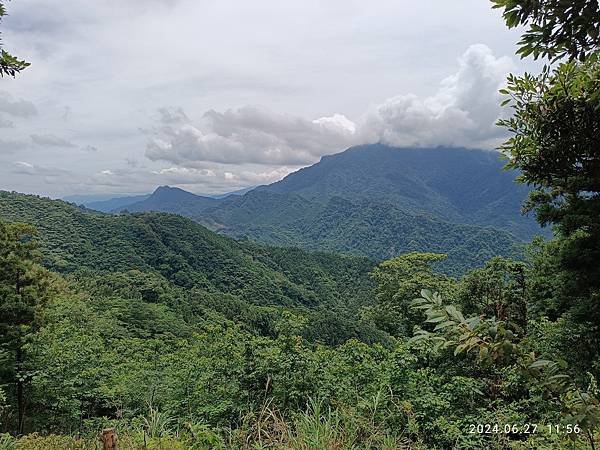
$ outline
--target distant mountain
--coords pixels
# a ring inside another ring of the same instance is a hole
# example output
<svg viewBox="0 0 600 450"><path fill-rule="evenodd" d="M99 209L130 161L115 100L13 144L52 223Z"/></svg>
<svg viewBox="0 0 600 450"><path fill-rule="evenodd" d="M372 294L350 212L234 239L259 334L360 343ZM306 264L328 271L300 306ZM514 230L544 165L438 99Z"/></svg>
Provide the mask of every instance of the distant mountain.
<svg viewBox="0 0 600 450"><path fill-rule="evenodd" d="M109 195L94 195L90 196L82 195L65 196L62 200L79 205L84 205L86 208L102 212L117 212L130 209L126 208L130 205L141 202L149 198L153 194L143 194L145 195L112 197ZM223 199L230 196L238 196L243 195L256 187L253 186L222 194L205 194L199 197L206 197L216 199ZM158 204L151 205L145 204L143 205L132 207L136 209L149 207L154 208L160 208Z"/></svg>
<svg viewBox="0 0 600 450"><path fill-rule="evenodd" d="M493 255L513 256L519 253L520 244L543 232L533 218L520 215L520 207L528 192L528 187L514 183L516 173L503 170L504 163L497 152L449 148L421 149L401 149L378 145L366 145L351 148L341 153L323 157L319 163L300 170L271 185L257 187L244 195L215 199L198 196L175 188L161 187L146 200L127 207L128 211L163 211L185 215L212 229L237 238L248 238L271 244L346 252L378 259L386 259L407 251L431 251L448 253L447 270L457 273L478 265Z"/></svg>
<svg viewBox="0 0 600 450"><path fill-rule="evenodd" d="M131 196L127 196L107 199L107 200L87 202L81 202L84 206L90 209L103 212L110 212L144 200L148 198L151 194L144 194L146 195Z"/></svg>
<svg viewBox="0 0 600 450"><path fill-rule="evenodd" d="M296 194L312 200L320 200L337 196L352 201L360 200L379 201L397 206L404 211L416 213L430 213L444 220L502 228L523 239L529 239L541 229L532 217L523 217L520 212L521 204L528 194L528 187L515 183L516 172L502 170L505 163L496 151L449 148L419 149L393 148L378 144L353 147L341 153L323 157L319 163L290 174L281 181L259 188L271 192Z"/></svg>
<svg viewBox="0 0 600 450"><path fill-rule="evenodd" d="M185 216L192 217L198 213L210 207L217 206L220 202L218 199L196 195L181 189L167 186L160 186L149 196L144 200L114 209L117 211L140 212L149 211L168 212L178 214Z"/></svg>
<svg viewBox="0 0 600 450"><path fill-rule="evenodd" d="M99 202L115 198L115 194L83 194L79 195L75 194L73 195L68 195L61 198L64 201L78 205L95 202ZM117 197L123 197L126 195L120 195Z"/></svg>

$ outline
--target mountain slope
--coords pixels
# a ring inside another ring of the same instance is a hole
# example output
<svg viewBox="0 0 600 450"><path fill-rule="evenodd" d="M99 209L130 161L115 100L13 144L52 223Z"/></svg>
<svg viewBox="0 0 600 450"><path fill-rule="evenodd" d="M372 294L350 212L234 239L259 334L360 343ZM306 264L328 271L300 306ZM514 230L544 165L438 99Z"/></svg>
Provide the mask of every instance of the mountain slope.
<svg viewBox="0 0 600 450"><path fill-rule="evenodd" d="M392 205L381 202L363 201L356 204L339 197L334 197L324 204L310 202L298 196L267 193L248 194L244 204L232 209L221 208L212 212L212 218L220 223L227 222L233 224L220 229L222 233L239 238L249 238L270 244L282 246L298 246L305 249L334 251L367 256L376 260L391 258L399 254L412 251L423 251L447 253L449 258L443 263L444 271L456 274L477 266L493 256L518 257L521 245L515 237L506 231L487 227L451 223L426 214L408 213ZM279 214L274 217L259 213L253 219L251 214L257 210L251 207L257 202L263 210L287 211L278 204L284 204L291 210L289 215Z"/></svg>
<svg viewBox="0 0 600 450"><path fill-rule="evenodd" d="M354 147L338 154L323 157L319 163L290 174L281 181L259 188L270 192L291 193L315 200L337 196L353 201L359 200L380 201L394 205L407 212L430 213L443 220L502 228L524 240L541 231L534 219L520 215L520 207L528 192L528 187L514 183L516 173L502 170L505 163L497 152L450 148L418 149L403 148L399 149L377 144Z"/></svg>
<svg viewBox="0 0 600 450"><path fill-rule="evenodd" d="M34 196L0 191L0 219L30 223L38 228L47 268L67 273L84 269L107 272L137 270L159 274L176 285L189 289L232 294L246 302L259 305L315 306L322 305L332 306L341 300L345 305L360 304L371 296L372 283L368 275L374 264L365 258L346 257L328 254L314 254L295 249L284 250L262 246L249 242L237 242L227 237L219 235L184 217L157 213L110 215L84 210L62 201L51 200Z"/></svg>
<svg viewBox="0 0 600 450"><path fill-rule="evenodd" d="M178 214L185 216L190 216L194 213L219 204L219 200L214 198L196 195L178 188L166 186L160 186L148 197L141 201L127 205L121 208L115 208L119 211L138 212L150 211L167 212Z"/></svg>
<svg viewBox="0 0 600 450"><path fill-rule="evenodd" d="M445 269L456 274L480 264L493 255L516 256L520 243L544 232L532 217L521 216L520 207L528 192L528 187L514 183L515 174L502 169L504 164L496 152L477 150L441 148L429 149L400 149L377 145L365 145L351 148L341 153L323 157L319 163L290 174L281 181L254 189L242 196L232 196L217 200L194 195L175 188L161 187L146 200L126 208L130 211L165 211L184 215L212 229L231 236L248 238L271 244L351 253L379 260L410 251L436 251L450 254Z"/></svg>
<svg viewBox="0 0 600 450"><path fill-rule="evenodd" d="M100 201L84 202L83 205L88 208L94 210L102 212L110 212L114 210L122 208L132 204L140 202L146 199L151 195L148 194L146 195L133 196L119 197Z"/></svg>

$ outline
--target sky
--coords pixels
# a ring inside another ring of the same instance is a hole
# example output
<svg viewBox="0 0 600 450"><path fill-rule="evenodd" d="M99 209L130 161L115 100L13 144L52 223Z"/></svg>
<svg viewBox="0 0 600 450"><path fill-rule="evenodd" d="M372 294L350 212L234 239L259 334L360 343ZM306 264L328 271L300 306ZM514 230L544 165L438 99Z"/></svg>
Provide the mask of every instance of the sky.
<svg viewBox="0 0 600 450"><path fill-rule="evenodd" d="M519 31L506 29L499 13L485 0L430 0L419 2L404 0L96 0L90 3L79 0L14 0L6 4L9 14L0 25L4 47L32 65L15 78L0 78L0 189L58 197L70 195L112 195L148 193L160 185L172 185L197 193L220 193L276 181L296 169L318 162L322 155L337 153L353 145L378 142L398 147L452 146L493 150L505 136L494 124L502 113L498 91L509 72L537 71L536 64L514 57Z"/></svg>

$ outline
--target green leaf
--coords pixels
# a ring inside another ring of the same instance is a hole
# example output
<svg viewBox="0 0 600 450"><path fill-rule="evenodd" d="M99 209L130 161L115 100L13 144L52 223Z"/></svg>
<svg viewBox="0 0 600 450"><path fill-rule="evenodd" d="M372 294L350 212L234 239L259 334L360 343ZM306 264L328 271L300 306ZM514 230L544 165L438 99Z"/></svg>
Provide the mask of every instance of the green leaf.
<svg viewBox="0 0 600 450"><path fill-rule="evenodd" d="M438 330L446 328L450 326L454 326L457 324L453 321L447 320L449 321L446 321L437 325L434 329L434 331L438 331Z"/></svg>
<svg viewBox="0 0 600 450"><path fill-rule="evenodd" d="M532 369L544 367L546 367L554 363L553 362L548 360L546 360L538 359L529 365L529 368Z"/></svg>

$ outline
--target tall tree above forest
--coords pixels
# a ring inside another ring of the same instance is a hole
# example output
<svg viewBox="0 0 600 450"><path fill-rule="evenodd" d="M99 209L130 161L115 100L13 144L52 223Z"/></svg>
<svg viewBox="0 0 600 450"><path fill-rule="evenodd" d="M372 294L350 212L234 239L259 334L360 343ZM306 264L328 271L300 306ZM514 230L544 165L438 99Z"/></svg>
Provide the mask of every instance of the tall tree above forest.
<svg viewBox="0 0 600 450"><path fill-rule="evenodd" d="M546 57L552 62L538 75L509 76L506 89L500 92L507 96L504 103L513 109L512 117L498 121L510 133L510 137L500 148L509 159L508 167L521 171L520 180L534 187L524 208L536 211L540 224L555 226L556 238L544 248L543 265L536 270L536 291L540 292L537 304L546 303L558 315L568 312L569 318L585 325L588 331L578 344L583 348L598 348L600 333L594 324L600 323L600 191L600 56L599 48L600 8L597 0L582 0L568 1L492 0L495 8L504 8L503 16L508 26L529 25L521 40L518 52L521 56ZM591 361L600 354L598 350L591 353L582 350L581 354L587 353L586 360ZM556 286L555 279L562 282Z"/></svg>
<svg viewBox="0 0 600 450"><path fill-rule="evenodd" d="M17 432L22 433L24 424L26 399L24 390L29 377L25 365L25 345L29 336L35 331L39 322L41 309L50 297L52 290L52 276L37 263L39 256L34 238L35 231L32 227L22 224L6 224L0 220L0 354L2 361L0 372L0 385L8 385L16 401L17 409Z"/></svg>

